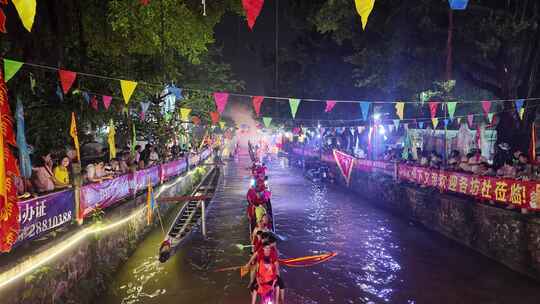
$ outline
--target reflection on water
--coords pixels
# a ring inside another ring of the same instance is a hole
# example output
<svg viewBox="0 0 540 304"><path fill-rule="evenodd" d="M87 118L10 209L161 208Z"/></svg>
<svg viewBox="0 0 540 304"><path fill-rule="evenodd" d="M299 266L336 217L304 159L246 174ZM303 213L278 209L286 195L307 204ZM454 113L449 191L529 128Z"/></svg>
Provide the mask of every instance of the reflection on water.
<svg viewBox="0 0 540 304"><path fill-rule="evenodd" d="M470 250L373 207L354 195L336 187L323 187L306 181L298 171L276 161L269 171L277 232L288 239L278 244L282 258L296 257L333 251L339 254L331 261L307 268L281 268L287 287L287 303L471 303L536 303L539 295L537 284ZM239 163L229 163L225 170L225 178L210 208L207 221L208 237L204 240L199 232L166 264L157 263L157 248L163 236L160 229L152 233L118 273L108 295L99 303L151 303L250 303L246 279L242 280L237 272L216 273L212 270L223 267L241 265L247 261L250 252L239 250L234 244L248 244L248 234L244 200L249 182L246 159L241 159Z"/></svg>
<svg viewBox="0 0 540 304"><path fill-rule="evenodd" d="M148 282L152 280L157 283L159 279L156 276L163 273L164 268L157 259L157 256L149 256L137 267L132 272L132 280L126 284L119 287L120 292L125 293L120 303L125 304L144 303L144 298L153 298L166 293L165 289L156 289L152 292L149 288L144 289Z"/></svg>

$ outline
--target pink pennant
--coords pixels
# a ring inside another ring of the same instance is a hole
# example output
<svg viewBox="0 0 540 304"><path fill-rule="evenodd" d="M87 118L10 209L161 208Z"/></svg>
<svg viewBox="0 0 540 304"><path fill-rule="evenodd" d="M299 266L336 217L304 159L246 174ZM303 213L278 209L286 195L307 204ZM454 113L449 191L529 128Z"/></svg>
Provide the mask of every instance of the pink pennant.
<svg viewBox="0 0 540 304"><path fill-rule="evenodd" d="M217 109L220 115L222 114L228 101L229 93L218 92L214 92L214 97Z"/></svg>
<svg viewBox="0 0 540 304"><path fill-rule="evenodd" d="M217 112L210 112L211 119L213 124L217 124L219 121L219 113Z"/></svg>
<svg viewBox="0 0 540 304"><path fill-rule="evenodd" d="M437 111L437 109L439 102L430 101L428 104L429 104L430 111L431 117L431 118L435 118Z"/></svg>
<svg viewBox="0 0 540 304"><path fill-rule="evenodd" d="M469 127L470 128L472 129L473 124L474 116L473 114L469 114L468 116L467 114L467 119Z"/></svg>
<svg viewBox="0 0 540 304"><path fill-rule="evenodd" d="M253 106L257 116L258 118L260 114L260 110L264 97L262 96L254 96L252 99Z"/></svg>
<svg viewBox="0 0 540 304"><path fill-rule="evenodd" d="M67 94L74 82L78 73L66 70L61 70L60 68L59 72L59 76L61 84L63 91L64 94Z"/></svg>
<svg viewBox="0 0 540 304"><path fill-rule="evenodd" d="M112 97L110 96L103 96L102 99L105 109L108 110L109 107L112 101Z"/></svg>
<svg viewBox="0 0 540 304"><path fill-rule="evenodd" d="M486 116L488 115L491 108L491 101L482 101L482 107Z"/></svg>
<svg viewBox="0 0 540 304"><path fill-rule="evenodd" d="M145 120L145 112L141 111L139 114L140 120L143 121Z"/></svg>
<svg viewBox="0 0 540 304"><path fill-rule="evenodd" d="M98 101L96 96L92 96L90 104L93 109L97 111L98 111Z"/></svg>
<svg viewBox="0 0 540 304"><path fill-rule="evenodd" d="M326 103L326 107L325 112L327 113L331 111L332 111L332 110L336 104L336 101L332 100L327 100Z"/></svg>
<svg viewBox="0 0 540 304"><path fill-rule="evenodd" d="M264 0L242 0L242 4L245 11L249 27L252 31L255 24L256 20L260 13L262 9L264 2Z"/></svg>

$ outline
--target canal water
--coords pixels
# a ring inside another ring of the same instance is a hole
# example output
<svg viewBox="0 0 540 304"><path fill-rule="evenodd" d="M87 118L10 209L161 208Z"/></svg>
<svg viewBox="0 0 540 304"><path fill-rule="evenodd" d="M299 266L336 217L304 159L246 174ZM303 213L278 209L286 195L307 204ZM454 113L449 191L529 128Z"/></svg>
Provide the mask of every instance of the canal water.
<svg viewBox="0 0 540 304"><path fill-rule="evenodd" d="M269 174L277 232L287 239L278 244L282 257L296 257L332 251L338 252L338 256L328 262L308 268L281 268L287 286L286 303L540 303L540 284L525 277L473 251L445 238L378 209L353 194L334 186L322 187L307 181L297 169L288 168L276 160L270 165ZM173 258L163 265L157 261L157 252L164 235L160 227L152 232L116 274L107 294L96 303L113 304L158 303L162 304L195 303L249 303L248 284L247 279L241 279L238 272L216 273L214 269L245 264L249 256L249 252L239 250L234 244L248 244L248 232L244 199L250 183L247 157L241 157L239 161L231 161L225 166L222 183L211 204L207 220L208 234L204 239L199 231Z"/></svg>

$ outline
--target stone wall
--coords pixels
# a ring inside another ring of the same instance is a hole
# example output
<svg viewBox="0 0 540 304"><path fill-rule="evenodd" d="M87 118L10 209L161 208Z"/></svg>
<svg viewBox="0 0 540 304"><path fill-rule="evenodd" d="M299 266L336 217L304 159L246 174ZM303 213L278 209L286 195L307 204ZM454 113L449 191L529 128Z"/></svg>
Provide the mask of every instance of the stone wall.
<svg viewBox="0 0 540 304"><path fill-rule="evenodd" d="M483 254L535 279L540 280L540 218L533 214L522 214L516 211L478 202L463 196L441 193L437 189L425 188L413 184L397 183L390 177L378 174L368 174L354 171L349 188L377 206L423 225L428 229L436 231ZM338 171L334 171L340 184L346 186Z"/></svg>
<svg viewBox="0 0 540 304"><path fill-rule="evenodd" d="M152 224L148 226L146 212L141 210L146 206L146 194L142 194L132 200L123 203L111 210L107 210L105 218L94 224L104 227L132 214L138 214L126 223L100 233L93 233L77 243L68 250L62 253L50 263L39 268L32 273L0 290L0 302L5 304L72 303L83 304L92 303L95 298L106 290L107 283L111 280L112 276L122 263L126 261L146 235L158 224L158 219L154 215ZM153 192L158 193L160 188L165 189L161 195L164 197L189 193L205 172L205 168L201 167L183 176L155 188ZM70 240L85 228L79 228L57 239L53 240L37 250L34 254L56 247L62 247L66 240ZM174 204L158 204L162 216L172 211Z"/></svg>

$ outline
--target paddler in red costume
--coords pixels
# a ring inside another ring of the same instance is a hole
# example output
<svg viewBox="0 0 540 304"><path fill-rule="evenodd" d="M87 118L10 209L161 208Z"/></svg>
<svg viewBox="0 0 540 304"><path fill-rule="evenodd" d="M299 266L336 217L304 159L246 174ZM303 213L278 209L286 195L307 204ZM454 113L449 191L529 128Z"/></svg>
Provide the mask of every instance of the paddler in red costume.
<svg viewBox="0 0 540 304"><path fill-rule="evenodd" d="M248 205L247 212L248 217L252 225L250 226L254 227L257 222L256 215L256 208L260 206L265 207L266 203L270 198L270 193L266 189L264 182L264 180L257 180L254 186L249 189L246 196L247 196ZM262 214L259 215L262 216Z"/></svg>
<svg viewBox="0 0 540 304"><path fill-rule="evenodd" d="M275 247L269 242L265 242L262 247L253 256L250 262L256 259L256 279L251 283L250 287L252 298L252 304L256 304L258 294L263 297L274 291L274 303L284 303L284 292L285 286L283 281L280 276L279 264Z"/></svg>

